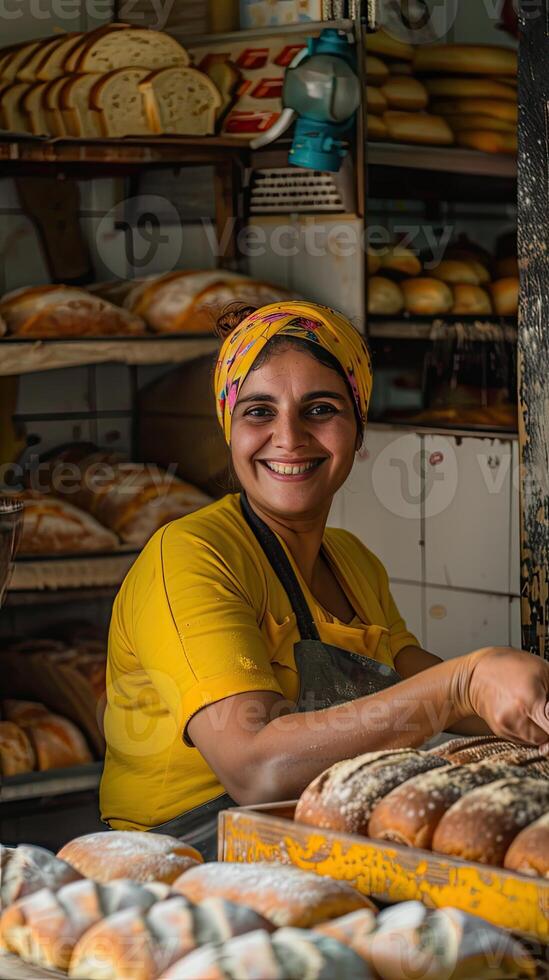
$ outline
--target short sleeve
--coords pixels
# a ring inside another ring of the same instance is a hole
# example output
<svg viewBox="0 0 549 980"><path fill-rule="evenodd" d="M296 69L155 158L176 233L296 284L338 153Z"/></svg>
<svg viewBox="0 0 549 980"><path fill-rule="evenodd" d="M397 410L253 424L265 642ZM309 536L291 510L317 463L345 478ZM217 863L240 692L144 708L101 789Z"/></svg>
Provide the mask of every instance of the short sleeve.
<svg viewBox="0 0 549 980"><path fill-rule="evenodd" d="M191 744L186 735L187 723L198 710L233 695L256 691L272 691L283 695L271 665L267 648L259 626L250 588L250 571L244 575L242 568L235 567L207 542L184 530L175 522L159 531L150 542L132 570L132 585L124 601L131 604L130 617L132 628L130 641L137 658L174 718L187 744ZM222 731L223 718L220 705L219 724Z"/></svg>

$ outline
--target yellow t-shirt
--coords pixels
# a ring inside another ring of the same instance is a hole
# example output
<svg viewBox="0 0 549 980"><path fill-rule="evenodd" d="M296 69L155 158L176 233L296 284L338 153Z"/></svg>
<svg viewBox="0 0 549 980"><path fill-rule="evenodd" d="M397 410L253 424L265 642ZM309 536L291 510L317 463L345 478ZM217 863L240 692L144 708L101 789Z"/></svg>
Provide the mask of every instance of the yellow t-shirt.
<svg viewBox="0 0 549 980"><path fill-rule="evenodd" d="M109 641L105 727L107 751L100 796L102 817L115 829L148 829L220 795L224 789L197 749L183 739L188 721L200 708L241 692L273 691L294 702L300 685L292 649L300 638L289 599L241 512L238 495L229 495L211 505L165 526L150 539L128 574L114 602ZM393 666L393 657L405 646L418 644L395 607L384 566L356 537L345 531L327 527L322 547L357 616L346 625L325 611L312 596L287 550L323 641ZM223 731L223 703L218 704L220 738Z"/></svg>

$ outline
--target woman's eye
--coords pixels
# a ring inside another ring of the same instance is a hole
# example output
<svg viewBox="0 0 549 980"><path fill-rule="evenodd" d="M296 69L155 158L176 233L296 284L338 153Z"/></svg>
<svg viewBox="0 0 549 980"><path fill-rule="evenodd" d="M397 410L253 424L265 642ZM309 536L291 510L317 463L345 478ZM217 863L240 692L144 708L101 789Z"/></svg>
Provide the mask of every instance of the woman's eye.
<svg viewBox="0 0 549 980"><path fill-rule="evenodd" d="M263 406L257 406L247 410L245 414L246 417L259 418L263 418L268 417L272 414L271 410Z"/></svg>
<svg viewBox="0 0 549 980"><path fill-rule="evenodd" d="M314 417L332 416L337 413L337 409L333 405L327 404L320 404L314 406L309 410L308 414Z"/></svg>

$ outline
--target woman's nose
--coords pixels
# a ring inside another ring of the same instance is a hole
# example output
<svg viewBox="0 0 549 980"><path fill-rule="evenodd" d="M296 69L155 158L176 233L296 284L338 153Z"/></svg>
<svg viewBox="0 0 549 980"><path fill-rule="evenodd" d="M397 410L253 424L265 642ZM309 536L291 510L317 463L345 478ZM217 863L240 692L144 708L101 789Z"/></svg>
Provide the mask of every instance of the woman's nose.
<svg viewBox="0 0 549 980"><path fill-rule="evenodd" d="M276 417L272 437L273 444L278 447L287 451L292 451L304 445L307 440L306 429L298 415L279 412Z"/></svg>

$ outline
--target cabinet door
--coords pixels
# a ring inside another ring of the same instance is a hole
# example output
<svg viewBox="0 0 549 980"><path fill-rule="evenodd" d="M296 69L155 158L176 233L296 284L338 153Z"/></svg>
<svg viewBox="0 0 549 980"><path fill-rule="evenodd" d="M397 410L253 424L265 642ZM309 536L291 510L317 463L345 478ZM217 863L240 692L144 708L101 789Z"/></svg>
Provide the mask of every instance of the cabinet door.
<svg viewBox="0 0 549 980"><path fill-rule="evenodd" d="M486 646L497 645L510 645L510 597L447 589L439 589L426 586L426 646L429 651L445 659L461 655Z"/></svg>
<svg viewBox="0 0 549 980"><path fill-rule="evenodd" d="M416 637L421 645L425 646L423 617L424 595L424 589L421 585L391 581L391 591L398 609L405 621L408 628Z"/></svg>
<svg viewBox="0 0 549 980"><path fill-rule="evenodd" d="M352 472L337 497L342 501L343 526L361 539L383 562L390 577L418 583L422 581L421 532L421 512L420 508L421 488L421 440L418 435L397 430L367 430L364 445L357 457Z"/></svg>
<svg viewBox="0 0 549 980"><path fill-rule="evenodd" d="M429 584L509 594L511 486L511 443L493 439L453 438L430 435L425 437L425 479L424 492L426 580Z"/></svg>

